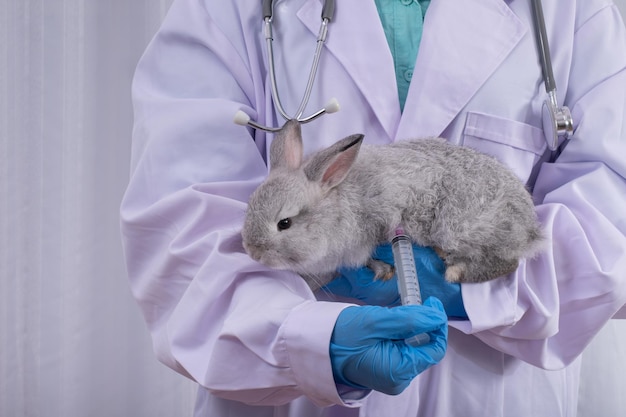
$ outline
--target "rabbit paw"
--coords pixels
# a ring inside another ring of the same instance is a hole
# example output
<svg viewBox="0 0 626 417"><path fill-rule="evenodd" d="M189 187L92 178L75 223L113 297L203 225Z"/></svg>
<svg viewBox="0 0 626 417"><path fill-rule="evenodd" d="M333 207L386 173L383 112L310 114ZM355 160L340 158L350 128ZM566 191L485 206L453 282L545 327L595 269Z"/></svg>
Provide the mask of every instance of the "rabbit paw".
<svg viewBox="0 0 626 417"><path fill-rule="evenodd" d="M443 260L445 261L445 260L448 255L448 253L441 248L437 246L434 246L433 249L438 256Z"/></svg>
<svg viewBox="0 0 626 417"><path fill-rule="evenodd" d="M371 259L367 262L366 266L371 269L374 273L374 280L380 280L387 281L391 279L395 275L395 270L393 266L387 263L375 259Z"/></svg>
<svg viewBox="0 0 626 417"><path fill-rule="evenodd" d="M466 270L466 266L463 262L447 266L445 273L445 278L448 282L453 283L461 283L465 275Z"/></svg>

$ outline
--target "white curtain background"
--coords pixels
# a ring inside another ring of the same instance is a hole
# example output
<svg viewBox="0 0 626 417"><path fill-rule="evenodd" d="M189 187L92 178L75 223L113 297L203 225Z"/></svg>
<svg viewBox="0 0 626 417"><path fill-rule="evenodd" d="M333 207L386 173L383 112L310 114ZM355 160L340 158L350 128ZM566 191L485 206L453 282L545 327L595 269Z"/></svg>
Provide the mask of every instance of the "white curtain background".
<svg viewBox="0 0 626 417"><path fill-rule="evenodd" d="M195 392L195 385L156 362L143 320L128 290L120 245L118 209L128 176L132 110L130 100L130 83L137 60L169 7L171 0L0 0L0 417L43 416L84 417L95 416L191 416ZM580 417L626 416L626 398L622 390L626 380L626 320L612 320L584 354L583 382L581 388ZM618 1L622 11L626 11L626 0Z"/></svg>
<svg viewBox="0 0 626 417"><path fill-rule="evenodd" d="M193 384L156 362L145 326L128 288L120 245L118 208L128 175L132 110L130 100L130 82L137 61L172 0L0 0L0 417L190 416L195 395Z"/></svg>

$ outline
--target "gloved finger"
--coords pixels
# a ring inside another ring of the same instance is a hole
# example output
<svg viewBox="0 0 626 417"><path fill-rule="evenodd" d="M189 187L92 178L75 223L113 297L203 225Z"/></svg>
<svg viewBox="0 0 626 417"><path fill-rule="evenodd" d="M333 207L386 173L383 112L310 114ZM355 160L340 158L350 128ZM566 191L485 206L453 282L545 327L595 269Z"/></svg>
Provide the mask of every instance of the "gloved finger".
<svg viewBox="0 0 626 417"><path fill-rule="evenodd" d="M390 357L386 358L390 363L395 364L391 372L387 372L374 379L373 384L375 390L382 392L388 395L398 395L408 387L413 379L418 375L425 366L414 361L412 353L406 349L408 346L401 341L391 342L396 343L396 347Z"/></svg>
<svg viewBox="0 0 626 417"><path fill-rule="evenodd" d="M385 262L389 264L394 264L393 253L391 244L386 243L380 245L376 247L372 255L372 258Z"/></svg>
<svg viewBox="0 0 626 417"><path fill-rule="evenodd" d="M332 293L336 295L344 297L348 297L352 296L353 292L353 286L349 279L345 275L341 275L334 279L323 287L322 288L323 291Z"/></svg>
<svg viewBox="0 0 626 417"><path fill-rule="evenodd" d="M345 377L341 383L363 389L371 389L391 395L396 395L403 391L416 375L415 370L410 353L405 352L406 345L401 341L384 340L363 349L358 349L358 353L347 360L341 374Z"/></svg>
<svg viewBox="0 0 626 417"><path fill-rule="evenodd" d="M429 333L430 339L429 343L418 346L413 346L406 344L399 348L402 352L404 367L404 372L397 373L397 377L410 380L424 371L440 362L444 358L447 348L447 341L448 327L445 325ZM402 390L401 384L396 387Z"/></svg>
<svg viewBox="0 0 626 417"><path fill-rule="evenodd" d="M429 274L439 276L443 276L445 269L445 265L443 261L432 248L414 246L414 253L418 278L420 274Z"/></svg>
<svg viewBox="0 0 626 417"><path fill-rule="evenodd" d="M430 307L438 310L445 314L445 310L443 305L441 301L438 298L434 297L428 297L423 303L424 306Z"/></svg>
<svg viewBox="0 0 626 417"><path fill-rule="evenodd" d="M323 288L324 291L340 296L359 300L368 305L387 306L399 305L400 301L396 278L387 281L379 280L374 280L374 273L366 267L356 269L350 268L343 268L338 271L340 275Z"/></svg>
<svg viewBox="0 0 626 417"><path fill-rule="evenodd" d="M379 391L391 395L396 395L401 393L410 383L415 377L437 363L443 358L447 346L445 337L442 345L442 341L438 335L433 341L423 346L415 347L408 345L401 341L387 342L395 344L388 358L390 364L395 364L392 372L381 376L377 379L381 383L373 388Z"/></svg>
<svg viewBox="0 0 626 417"><path fill-rule="evenodd" d="M391 279L386 281L380 280L370 281L365 285L361 286L360 291L357 292L357 299L361 300L370 305L382 306L386 307L397 306L401 303L397 280L395 276Z"/></svg>
<svg viewBox="0 0 626 417"><path fill-rule="evenodd" d="M345 267L341 268L337 271L340 277L344 277L344 278L351 282L352 286L358 286L358 287L370 284L374 279L374 273L369 267L365 267L351 268Z"/></svg>
<svg viewBox="0 0 626 417"><path fill-rule="evenodd" d="M405 339L420 333L430 333L443 327L447 326L447 316L440 303L437 299L438 306L424 305L409 305L396 307L396 314L399 316L397 322L398 324L396 336L399 338ZM405 326L400 326L403 320L405 321Z"/></svg>
<svg viewBox="0 0 626 417"><path fill-rule="evenodd" d="M416 305L387 308L373 306L347 307L339 315L332 335L329 348L334 378L340 383L352 386L369 388L389 394L397 394L403 391L415 376L440 360L445 352L447 331L447 320L441 304L437 299L427 300L425 306ZM407 337L428 331L432 341L422 346L414 347L403 342ZM420 321L417 325L413 324L416 320Z"/></svg>
<svg viewBox="0 0 626 417"><path fill-rule="evenodd" d="M428 333L430 337L430 341L428 344L424 345L422 350L420 351L420 355L428 355L429 358L436 363L442 360L445 355L447 349L448 327L449 326L445 325L440 328Z"/></svg>
<svg viewBox="0 0 626 417"><path fill-rule="evenodd" d="M427 333L430 337L430 342L426 344L419 346L419 349L413 349L412 353L416 358L416 362L427 364L430 361L431 365L437 363L444 357L447 347L448 326L444 325ZM424 305L431 306L442 312L445 316L442 303L434 297L429 297L424 303Z"/></svg>
<svg viewBox="0 0 626 417"><path fill-rule="evenodd" d="M423 276L434 276L441 277L442 282L446 267L444 262L432 248L420 246L413 244L413 252L418 279ZM382 244L376 248L372 256L373 258L390 264L394 264L393 253L392 248L390 244Z"/></svg>
<svg viewBox="0 0 626 417"><path fill-rule="evenodd" d="M404 354L406 369L402 378L409 380L422 373L426 370L440 362L444 357L447 346L445 339L441 339L437 337L434 342L422 346L416 347L404 344L406 351ZM443 347L441 344L443 340Z"/></svg>
<svg viewBox="0 0 626 417"><path fill-rule="evenodd" d="M372 315L370 320L364 320L360 326L366 326L370 338L381 338L402 340L420 333L424 333L431 332L443 326L447 325L447 316L438 306L434 307L429 305L407 305L390 308L384 308Z"/></svg>
<svg viewBox="0 0 626 417"><path fill-rule="evenodd" d="M431 337L431 344L442 357L445 352L447 346L448 328L446 321L446 325L429 332L429 336ZM442 313L443 315L447 316L445 309L441 301L435 297L430 297L422 304L425 306L431 307L436 309Z"/></svg>

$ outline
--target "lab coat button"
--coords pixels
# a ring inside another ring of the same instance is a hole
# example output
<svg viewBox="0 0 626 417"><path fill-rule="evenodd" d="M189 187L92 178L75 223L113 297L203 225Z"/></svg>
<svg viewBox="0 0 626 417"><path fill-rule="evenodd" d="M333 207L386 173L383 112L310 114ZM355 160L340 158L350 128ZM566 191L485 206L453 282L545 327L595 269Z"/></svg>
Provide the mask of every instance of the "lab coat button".
<svg viewBox="0 0 626 417"><path fill-rule="evenodd" d="M410 69L405 70L403 75L405 80L405 81L410 82L412 78L413 74L413 70L412 68Z"/></svg>

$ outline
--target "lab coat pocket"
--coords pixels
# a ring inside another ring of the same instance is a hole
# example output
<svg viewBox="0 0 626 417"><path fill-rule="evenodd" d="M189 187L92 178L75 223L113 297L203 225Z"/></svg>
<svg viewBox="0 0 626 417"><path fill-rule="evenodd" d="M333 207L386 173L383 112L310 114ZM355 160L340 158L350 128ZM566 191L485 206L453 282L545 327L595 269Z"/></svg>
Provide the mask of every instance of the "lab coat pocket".
<svg viewBox="0 0 626 417"><path fill-rule="evenodd" d="M547 148L542 129L517 121L481 113L468 112L462 140L463 145L492 156L507 166L525 183L530 175L533 167Z"/></svg>

